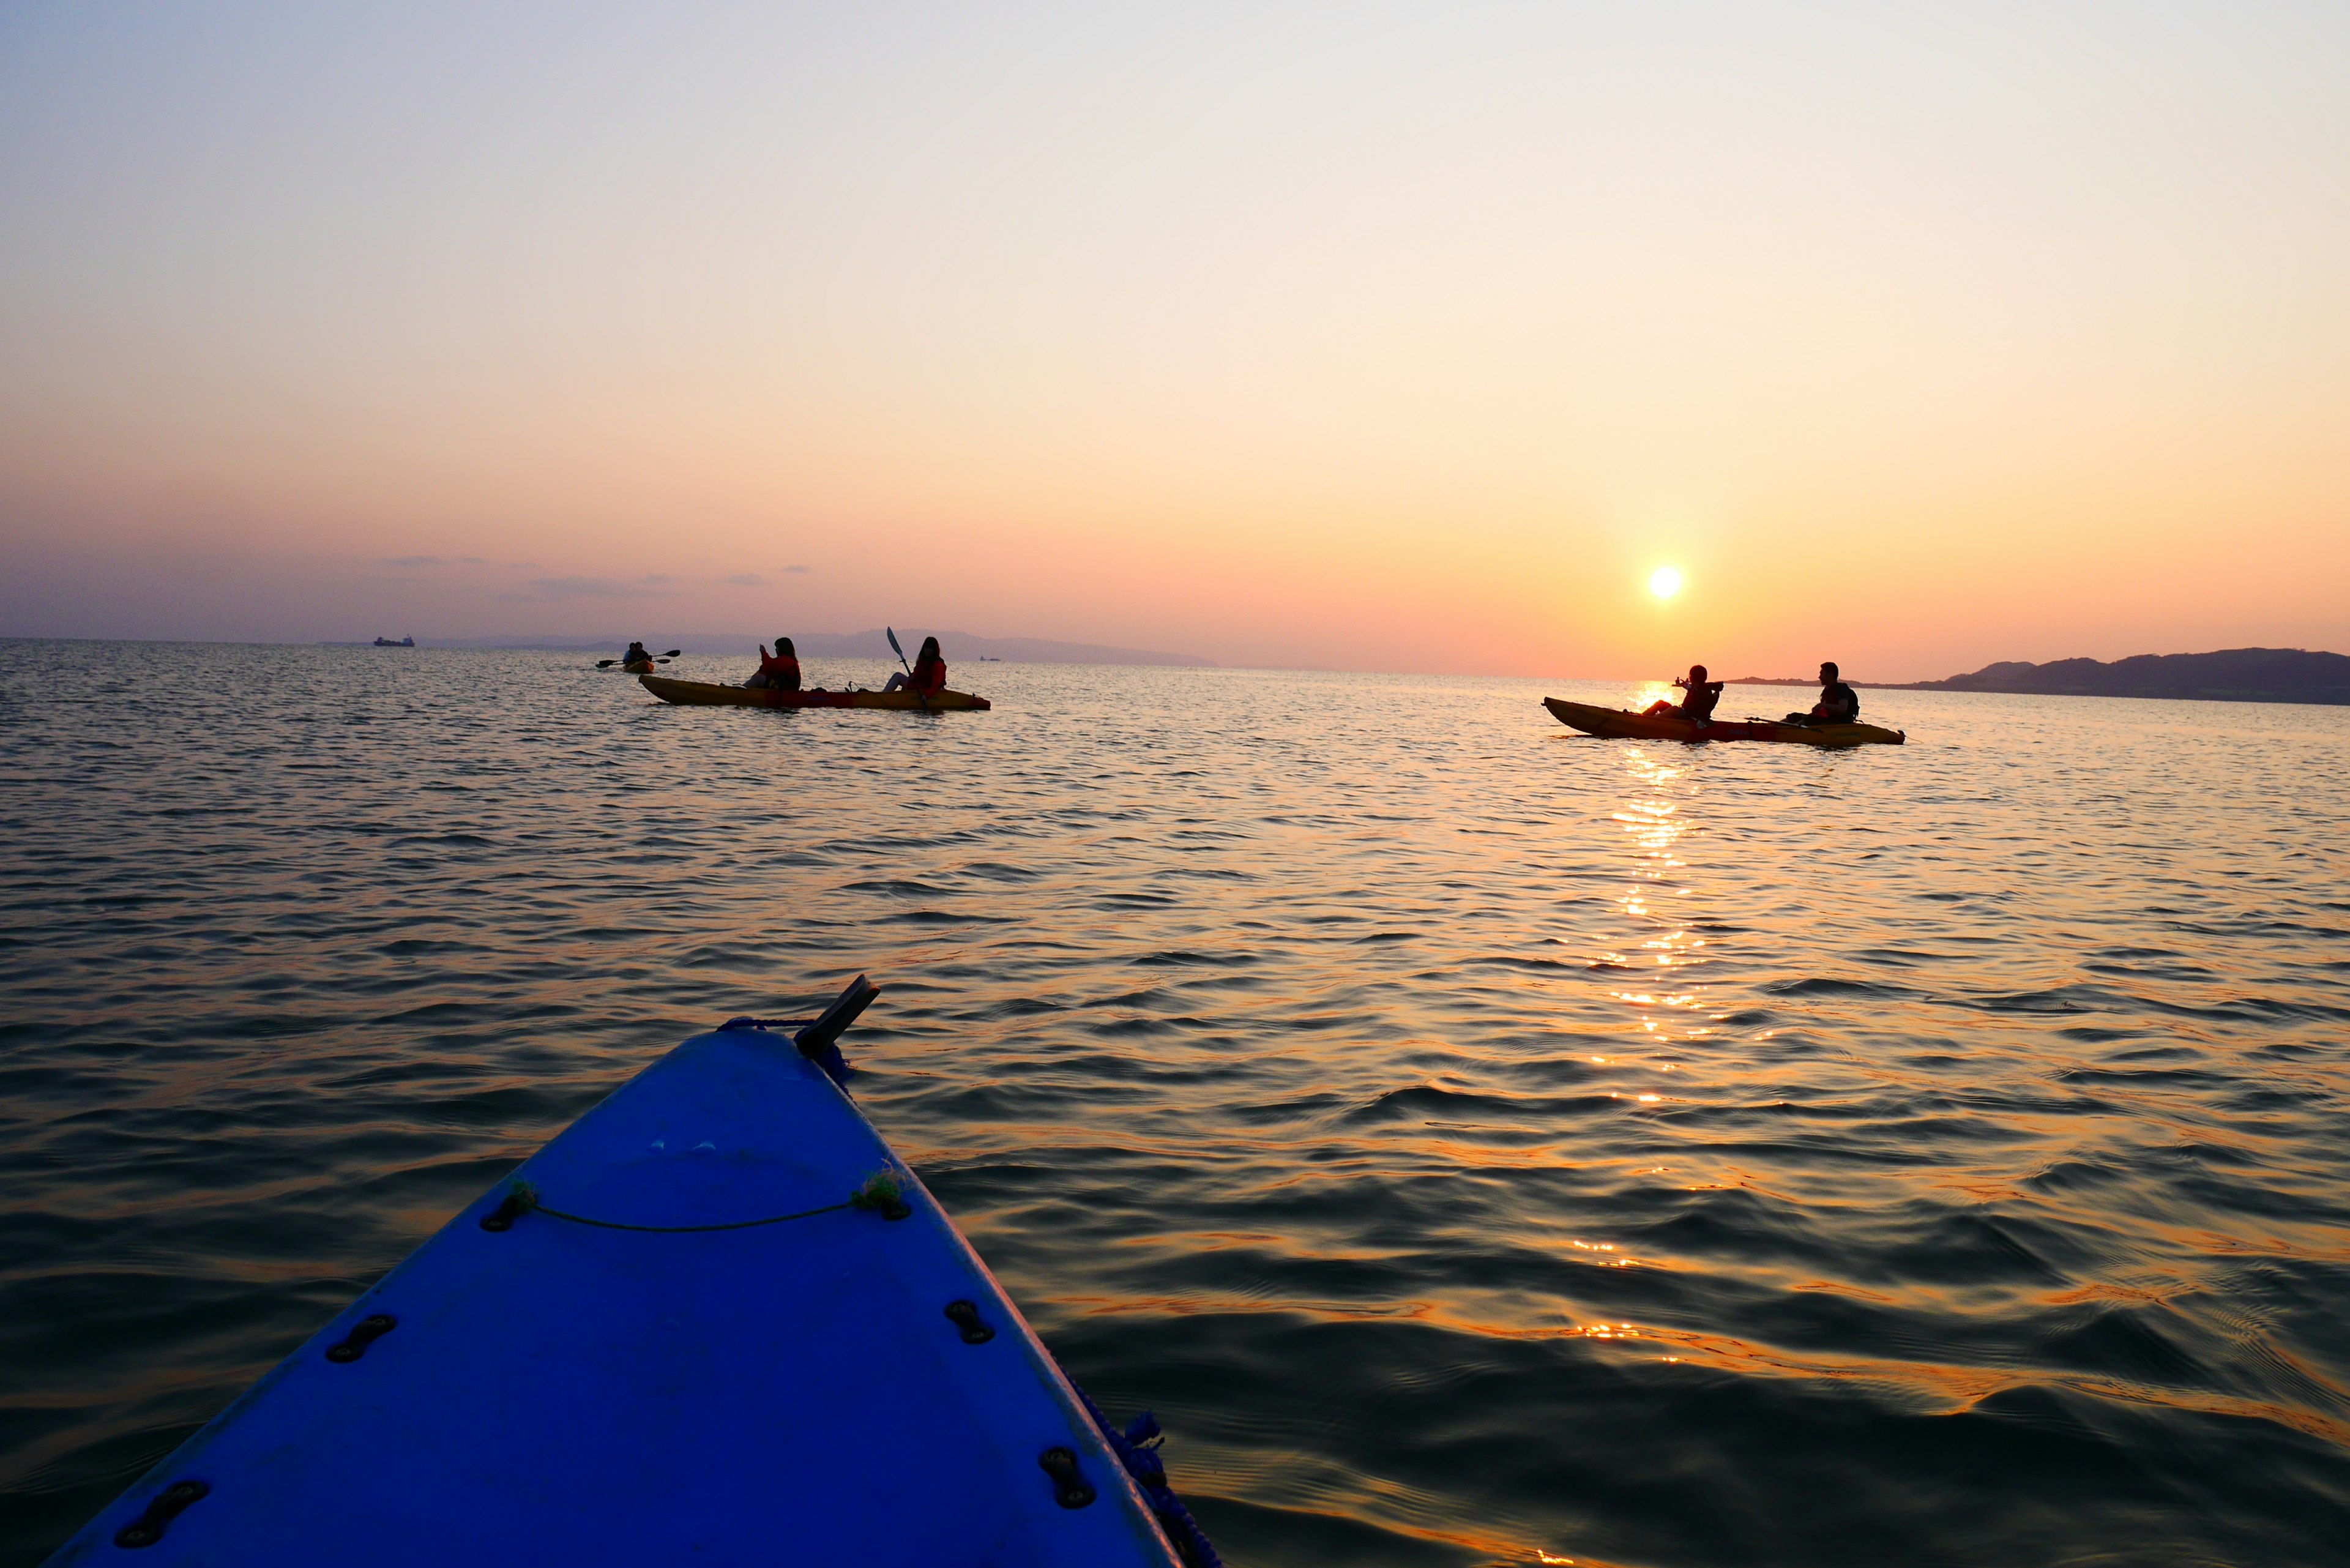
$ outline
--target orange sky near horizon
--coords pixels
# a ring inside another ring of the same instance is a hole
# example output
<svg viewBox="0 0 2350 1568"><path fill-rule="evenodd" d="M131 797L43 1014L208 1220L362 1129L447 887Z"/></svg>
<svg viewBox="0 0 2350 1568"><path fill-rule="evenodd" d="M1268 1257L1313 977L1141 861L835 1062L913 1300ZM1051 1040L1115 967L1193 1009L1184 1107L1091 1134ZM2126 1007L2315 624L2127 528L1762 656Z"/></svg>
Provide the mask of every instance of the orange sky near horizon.
<svg viewBox="0 0 2350 1568"><path fill-rule="evenodd" d="M2324 6L2045 12L2036 8L1241 9L1110 19L1087 11L419 10L367 17L256 5L187 13L57 5L0 16L0 635L321 638L858 629L887 621L1195 652L1231 664L1591 676L1806 672L1824 656L1867 680L1929 679L1992 661L2262 645L2350 648L2350 97L2337 88L2350 16ZM1668 563L1686 586L1665 602L1645 586Z"/></svg>

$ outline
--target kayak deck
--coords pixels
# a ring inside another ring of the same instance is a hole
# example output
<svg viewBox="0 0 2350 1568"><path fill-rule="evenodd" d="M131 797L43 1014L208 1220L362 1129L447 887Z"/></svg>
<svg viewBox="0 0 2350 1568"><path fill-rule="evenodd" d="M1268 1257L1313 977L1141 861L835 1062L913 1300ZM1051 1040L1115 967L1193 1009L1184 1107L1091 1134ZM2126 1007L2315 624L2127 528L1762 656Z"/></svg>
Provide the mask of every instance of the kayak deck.
<svg viewBox="0 0 2350 1568"><path fill-rule="evenodd" d="M744 1019L671 1051L479 1199L92 1521L52 1559L52 1566L108 1561L132 1544L141 1564L565 1564L712 1563L1178 1565L1162 1528L1163 1471L1146 1494L1083 1399L944 1213L806 1047Z"/></svg>
<svg viewBox="0 0 2350 1568"><path fill-rule="evenodd" d="M1769 721L1715 721L1703 725L1672 715L1654 715L1546 698L1543 704L1559 722L1586 733L1607 737L1650 739L1701 743L1743 741L1801 744L1827 749L1841 749L1862 744L1903 744L1907 732L1865 724L1795 724Z"/></svg>
<svg viewBox="0 0 2350 1568"><path fill-rule="evenodd" d="M972 694L950 690L922 696L908 691L886 692L860 691L776 691L682 680L647 673L639 677L640 685L664 702L681 705L715 705L788 709L849 709L901 711L990 711L990 701Z"/></svg>

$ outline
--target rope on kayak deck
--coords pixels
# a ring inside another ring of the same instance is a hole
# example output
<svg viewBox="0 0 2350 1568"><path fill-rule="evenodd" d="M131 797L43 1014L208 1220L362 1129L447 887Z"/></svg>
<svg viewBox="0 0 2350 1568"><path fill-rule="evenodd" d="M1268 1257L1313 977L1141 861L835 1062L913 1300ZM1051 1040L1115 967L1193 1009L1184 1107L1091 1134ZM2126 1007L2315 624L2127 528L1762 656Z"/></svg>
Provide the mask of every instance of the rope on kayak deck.
<svg viewBox="0 0 2350 1568"><path fill-rule="evenodd" d="M1170 1487L1162 1462L1154 1446L1164 1438L1152 1412L1145 1411L1123 1431L1113 1426L1092 1398L1072 1384L1087 1413L1142 1492L1165 1532L1187 1568L1222 1568L1222 1559L1189 1511Z"/></svg>
<svg viewBox="0 0 2350 1568"><path fill-rule="evenodd" d="M877 1172L845 1201L793 1212L737 1221L692 1225L652 1225L614 1221L567 1212L544 1204L536 1189L526 1182L515 1181L497 1208L483 1217L481 1228L494 1231L507 1231L519 1215L535 1212L565 1221L615 1231L671 1234L715 1232L755 1228L855 1209L879 1212L885 1220L902 1220L912 1212L904 1200L897 1176L890 1170Z"/></svg>

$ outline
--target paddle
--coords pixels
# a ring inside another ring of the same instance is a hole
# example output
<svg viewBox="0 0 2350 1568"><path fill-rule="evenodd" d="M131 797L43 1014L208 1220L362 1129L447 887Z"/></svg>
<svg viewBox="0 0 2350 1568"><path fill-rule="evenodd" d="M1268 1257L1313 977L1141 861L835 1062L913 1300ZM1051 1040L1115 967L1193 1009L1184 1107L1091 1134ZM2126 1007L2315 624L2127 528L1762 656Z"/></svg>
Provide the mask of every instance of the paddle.
<svg viewBox="0 0 2350 1568"><path fill-rule="evenodd" d="M899 658L908 676L908 689L912 690L912 670L905 656L892 628L885 627L885 634L892 649ZM927 695L916 690L915 694L923 711L927 711Z"/></svg>
<svg viewBox="0 0 2350 1568"><path fill-rule="evenodd" d="M665 663L681 653L681 649L673 649L661 656L655 656L653 662ZM599 669L608 668L622 661L618 659L607 659L597 661L596 667Z"/></svg>

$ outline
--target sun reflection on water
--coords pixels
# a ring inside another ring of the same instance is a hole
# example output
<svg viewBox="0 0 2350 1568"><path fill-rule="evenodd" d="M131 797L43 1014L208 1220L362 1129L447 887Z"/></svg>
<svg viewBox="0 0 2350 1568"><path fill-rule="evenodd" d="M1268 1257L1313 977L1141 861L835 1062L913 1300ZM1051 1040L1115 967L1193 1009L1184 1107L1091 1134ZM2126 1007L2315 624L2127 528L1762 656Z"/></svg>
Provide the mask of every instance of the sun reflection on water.
<svg viewBox="0 0 2350 1568"><path fill-rule="evenodd" d="M45 912L40 942L0 950L16 981L0 1183L44 1227L38 1253L0 1272L0 1324L40 1402L39 1430L0 1441L0 1480L38 1474L45 1530L114 1490L122 1452L168 1448L190 1398L225 1404L321 1303L317 1282L375 1275L502 1169L689 1029L740 1011L786 1012L839 970L869 966L890 990L855 1048L858 1103L922 1174L1082 1385L1167 1418L1178 1480L1236 1562L1565 1562L1711 1560L1679 1528L1732 1542L1749 1498L1769 1496L1776 1561L1837 1561L1856 1516L1883 1532L1885 1561L2332 1561L2274 1547L2299 1517L2333 1531L2350 1473L2339 1365L2343 968L2344 806L2318 791L2277 812L2313 756L2143 705L2067 700L2061 726L2025 699L1912 692L1932 745L1853 753L1617 742L1565 733L1515 689L988 665L992 722L903 725L659 708L546 656L429 656L390 667L328 650L49 650L14 643L24 691L149 692L135 705L10 707L12 842L0 891ZM2350 725L2313 710L2260 716L2350 756ZM131 1333L172 1381L167 1398L120 1375ZM130 722L148 724L135 779L99 792ZM2130 1478L2205 1475L2192 1511ZM790 813L744 812L745 759ZM47 1306L65 1274L92 1282L84 1314Z"/></svg>

